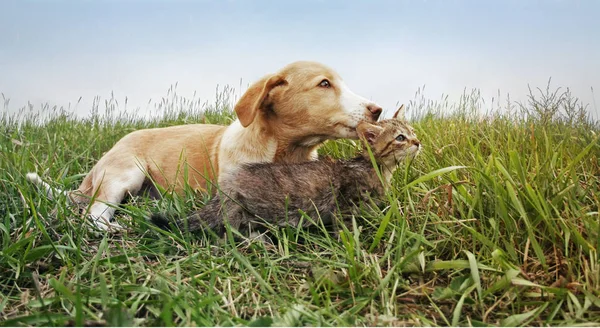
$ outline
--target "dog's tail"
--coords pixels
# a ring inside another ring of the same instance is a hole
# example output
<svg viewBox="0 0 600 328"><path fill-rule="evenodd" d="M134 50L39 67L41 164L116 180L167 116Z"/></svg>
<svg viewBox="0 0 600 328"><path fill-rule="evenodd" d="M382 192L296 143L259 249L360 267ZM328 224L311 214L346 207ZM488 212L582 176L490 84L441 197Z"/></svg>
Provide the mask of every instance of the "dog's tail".
<svg viewBox="0 0 600 328"><path fill-rule="evenodd" d="M43 188L45 191L46 196L50 199L56 199L58 195L63 195L67 197L68 197L68 193L66 191L56 188L51 187L51 186L42 180L40 176L36 173L35 172L31 172L26 174L26 179L32 183L38 186Z"/></svg>

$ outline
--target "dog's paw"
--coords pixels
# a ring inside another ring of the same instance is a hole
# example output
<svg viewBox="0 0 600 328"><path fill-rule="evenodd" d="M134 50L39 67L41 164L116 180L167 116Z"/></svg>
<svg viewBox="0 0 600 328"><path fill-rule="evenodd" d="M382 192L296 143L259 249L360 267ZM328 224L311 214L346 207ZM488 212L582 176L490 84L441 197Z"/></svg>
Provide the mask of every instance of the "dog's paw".
<svg viewBox="0 0 600 328"><path fill-rule="evenodd" d="M101 216L97 217L88 214L89 225L91 232L98 236L104 233L114 233L121 232L126 229L120 224L116 221L112 221L112 222L108 219Z"/></svg>

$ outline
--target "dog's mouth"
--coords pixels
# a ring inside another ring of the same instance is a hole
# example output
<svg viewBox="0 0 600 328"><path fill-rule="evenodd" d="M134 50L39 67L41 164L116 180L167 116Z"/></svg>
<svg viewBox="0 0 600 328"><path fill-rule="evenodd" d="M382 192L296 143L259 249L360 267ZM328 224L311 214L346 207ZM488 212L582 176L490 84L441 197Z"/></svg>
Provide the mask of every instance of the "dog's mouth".
<svg viewBox="0 0 600 328"><path fill-rule="evenodd" d="M331 122L332 123L328 129L322 133L307 135L304 136L299 140L295 143L305 146L313 146L329 140L344 138L353 139L358 139L358 134L356 130L358 123L364 120L370 122L372 121L365 118L361 119L356 121L353 119L347 121L343 121Z"/></svg>
<svg viewBox="0 0 600 328"><path fill-rule="evenodd" d="M339 135L343 138L357 138L358 136L356 129L357 125L352 126L348 124L340 122L335 124L334 123L334 127L338 135Z"/></svg>
<svg viewBox="0 0 600 328"><path fill-rule="evenodd" d="M337 123L333 124L333 133L319 134L314 134L305 136L296 142L299 145L307 147L314 146L324 142L327 140L332 140L342 138L358 139L358 135L356 131L356 126L353 126L340 122Z"/></svg>
<svg viewBox="0 0 600 328"><path fill-rule="evenodd" d="M356 129L360 122L377 123L370 115L362 114L354 114L343 118L339 118L331 121L331 125L333 128L333 133L332 138L344 138L357 139L358 135Z"/></svg>
<svg viewBox="0 0 600 328"><path fill-rule="evenodd" d="M350 130L356 130L356 125L352 126L344 123L337 123L334 125L336 128L340 128Z"/></svg>

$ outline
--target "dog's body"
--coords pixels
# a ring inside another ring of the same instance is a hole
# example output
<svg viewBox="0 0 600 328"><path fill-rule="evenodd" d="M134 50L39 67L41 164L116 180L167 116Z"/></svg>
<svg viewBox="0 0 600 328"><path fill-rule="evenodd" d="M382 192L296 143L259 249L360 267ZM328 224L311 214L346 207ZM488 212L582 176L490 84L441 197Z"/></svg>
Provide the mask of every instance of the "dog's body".
<svg viewBox="0 0 600 328"><path fill-rule="evenodd" d="M317 149L325 140L341 138L357 138L356 127L360 120L377 121L382 109L374 103L353 93L333 70L321 64L312 62L295 62L285 67L276 74L267 75L249 87L234 108L238 119L228 126L200 124L141 130L130 133L124 137L97 162L76 191L69 193L69 198L76 202L93 199L89 214L100 229L121 228L116 222L110 222L115 210L113 206L119 204L127 194L137 194L150 177L155 183L166 189L177 192L187 183L194 189L205 190L209 182L214 182L222 174L247 163L268 162L292 163L315 159ZM31 181L50 189L34 172L26 176Z"/></svg>

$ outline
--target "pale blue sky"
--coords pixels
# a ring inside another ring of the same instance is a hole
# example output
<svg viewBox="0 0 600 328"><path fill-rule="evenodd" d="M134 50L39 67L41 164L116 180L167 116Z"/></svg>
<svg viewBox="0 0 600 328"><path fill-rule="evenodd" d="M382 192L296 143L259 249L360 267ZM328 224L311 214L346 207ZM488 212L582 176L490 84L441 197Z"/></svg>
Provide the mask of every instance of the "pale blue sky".
<svg viewBox="0 0 600 328"><path fill-rule="evenodd" d="M528 85L544 87L551 76L554 86L569 87L595 111L591 89L600 90L600 0L501 1L399 1L269 1L263 0L199 1L144 1L140 0L84 1L29 1L1 0L0 5L0 92L11 98L11 109L17 109L28 102L67 105L82 97L81 114L86 113L94 96L109 97L112 90L119 101L128 96L130 103L145 108L148 100L163 97L170 85L179 82L178 93L191 98L195 90L202 99L211 100L217 84L239 86L240 79L248 83L295 60L314 60L322 62L337 70L355 92L374 100L391 111L397 101L408 102L420 86L426 85L426 97L437 99L443 92L455 99L464 89L479 88L487 99L496 96L498 90L514 99L524 99Z"/></svg>

